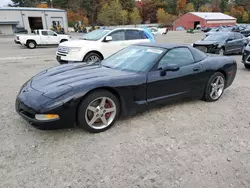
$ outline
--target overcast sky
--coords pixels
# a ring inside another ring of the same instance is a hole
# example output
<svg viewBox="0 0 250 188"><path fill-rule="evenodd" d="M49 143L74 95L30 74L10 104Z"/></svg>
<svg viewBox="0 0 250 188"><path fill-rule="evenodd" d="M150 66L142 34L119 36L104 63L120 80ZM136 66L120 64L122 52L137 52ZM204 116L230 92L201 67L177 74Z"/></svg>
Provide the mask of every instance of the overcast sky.
<svg viewBox="0 0 250 188"><path fill-rule="evenodd" d="M3 6L9 5L8 4L9 2L10 4L11 0L0 0L0 7Z"/></svg>

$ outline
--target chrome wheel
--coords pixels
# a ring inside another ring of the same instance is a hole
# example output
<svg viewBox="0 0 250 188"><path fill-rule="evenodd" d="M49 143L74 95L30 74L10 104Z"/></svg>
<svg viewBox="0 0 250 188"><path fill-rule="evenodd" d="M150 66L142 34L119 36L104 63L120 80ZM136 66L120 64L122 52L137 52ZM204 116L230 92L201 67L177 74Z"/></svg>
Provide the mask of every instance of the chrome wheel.
<svg viewBox="0 0 250 188"><path fill-rule="evenodd" d="M91 128L96 129L104 129L110 125L114 120L116 116L117 111L115 102L111 99L108 97L101 97L92 101L87 107L85 114L85 119L87 123Z"/></svg>
<svg viewBox="0 0 250 188"><path fill-rule="evenodd" d="M87 62L100 62L100 60L98 56L93 56L95 55L91 56L87 59Z"/></svg>
<svg viewBox="0 0 250 188"><path fill-rule="evenodd" d="M30 42L29 45L30 48L34 48L35 46L36 45L32 42Z"/></svg>
<svg viewBox="0 0 250 188"><path fill-rule="evenodd" d="M224 82L224 78L221 76L216 76L212 82L211 85L210 96L213 100L217 100L222 94L224 89L225 84Z"/></svg>

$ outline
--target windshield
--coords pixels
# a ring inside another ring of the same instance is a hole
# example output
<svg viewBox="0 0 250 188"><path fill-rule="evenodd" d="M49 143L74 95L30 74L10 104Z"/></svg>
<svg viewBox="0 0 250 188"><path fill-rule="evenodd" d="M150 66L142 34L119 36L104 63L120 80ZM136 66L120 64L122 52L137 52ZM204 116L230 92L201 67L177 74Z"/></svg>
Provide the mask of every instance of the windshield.
<svg viewBox="0 0 250 188"><path fill-rule="evenodd" d="M80 38L82 40L90 40L95 41L100 39L106 35L106 34L110 32L110 30L100 29L99 30L95 30L87 34Z"/></svg>
<svg viewBox="0 0 250 188"><path fill-rule="evenodd" d="M214 34L215 35L210 35L203 39L205 41L225 41L228 35Z"/></svg>
<svg viewBox="0 0 250 188"><path fill-rule="evenodd" d="M110 68L119 70L135 72L143 72L150 68L153 64L156 59L164 52L164 49L154 47L142 46L130 46L126 48L113 55L106 59L102 61L102 65Z"/></svg>

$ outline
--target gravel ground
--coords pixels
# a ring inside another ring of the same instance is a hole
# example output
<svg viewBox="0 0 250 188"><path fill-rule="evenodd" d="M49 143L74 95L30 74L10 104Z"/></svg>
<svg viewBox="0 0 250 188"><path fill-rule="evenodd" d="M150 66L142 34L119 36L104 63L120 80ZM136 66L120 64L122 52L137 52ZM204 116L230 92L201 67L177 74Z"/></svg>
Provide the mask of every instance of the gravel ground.
<svg viewBox="0 0 250 188"><path fill-rule="evenodd" d="M226 90L222 98L214 103L208 103L201 101L188 101L152 110L118 122L114 127L107 131L99 134L91 134L79 129L71 129L51 131L44 131L38 130L29 125L15 113L14 106L15 98L20 87L25 81L35 74L46 68L57 65L55 58L56 48L40 48L33 50L22 48L12 42L13 38L0 37L0 110L0 141L1 145L0 152L0 187L13 188L62 188L66 187L77 188L89 187L112 188L128 188L132 187L159 188L183 187L188 188L205 188L250 187L250 119L249 115L250 107L250 72L246 70L240 62L242 56L235 56L238 63L238 73L232 86ZM166 36L157 37L157 41L161 42L190 43L200 39L203 34L188 34L180 32L171 32Z"/></svg>

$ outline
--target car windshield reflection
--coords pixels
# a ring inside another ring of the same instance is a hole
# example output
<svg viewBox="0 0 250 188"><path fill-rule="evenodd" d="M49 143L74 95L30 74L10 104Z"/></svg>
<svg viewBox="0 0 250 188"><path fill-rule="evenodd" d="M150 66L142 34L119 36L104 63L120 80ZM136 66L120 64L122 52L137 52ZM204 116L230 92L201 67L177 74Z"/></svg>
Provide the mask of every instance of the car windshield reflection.
<svg viewBox="0 0 250 188"><path fill-rule="evenodd" d="M154 47L142 46L131 46L124 49L104 60L103 60L101 64L106 67L110 68L124 71L139 72L143 72L147 70L153 65L155 61L164 51L164 49Z"/></svg>

